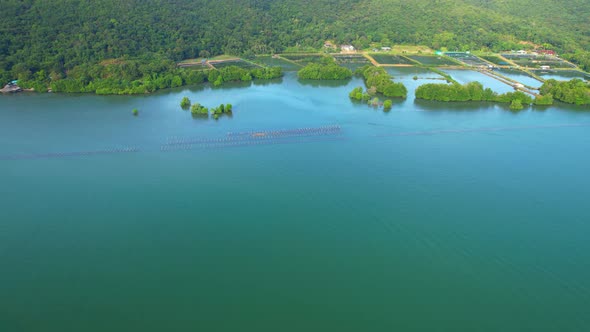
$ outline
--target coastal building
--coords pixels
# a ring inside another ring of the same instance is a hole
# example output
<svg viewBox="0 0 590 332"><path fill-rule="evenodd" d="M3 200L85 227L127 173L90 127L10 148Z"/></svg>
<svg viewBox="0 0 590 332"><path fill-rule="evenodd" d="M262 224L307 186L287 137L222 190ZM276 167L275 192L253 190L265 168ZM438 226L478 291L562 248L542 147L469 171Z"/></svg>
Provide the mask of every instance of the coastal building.
<svg viewBox="0 0 590 332"><path fill-rule="evenodd" d="M540 66L540 69L543 70L547 70L551 69L551 67L547 65L544 65Z"/></svg>
<svg viewBox="0 0 590 332"><path fill-rule="evenodd" d="M550 55L555 56L557 55L555 51L553 50L537 50L537 53L545 55Z"/></svg>
<svg viewBox="0 0 590 332"><path fill-rule="evenodd" d="M523 50L518 50L520 51L515 52L520 55L524 55L527 54L527 51Z"/></svg>
<svg viewBox="0 0 590 332"><path fill-rule="evenodd" d="M391 51L392 48L390 47L381 47L381 50L384 51Z"/></svg>
<svg viewBox="0 0 590 332"><path fill-rule="evenodd" d="M354 52L355 50L354 46L350 45L341 45L341 50L343 53L350 52Z"/></svg>

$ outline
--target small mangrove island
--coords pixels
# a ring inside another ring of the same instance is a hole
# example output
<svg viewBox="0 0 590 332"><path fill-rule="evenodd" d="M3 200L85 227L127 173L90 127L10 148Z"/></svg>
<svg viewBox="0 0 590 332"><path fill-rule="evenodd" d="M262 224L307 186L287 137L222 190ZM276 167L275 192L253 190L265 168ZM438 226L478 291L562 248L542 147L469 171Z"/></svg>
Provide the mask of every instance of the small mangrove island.
<svg viewBox="0 0 590 332"><path fill-rule="evenodd" d="M415 92L416 99L420 99L447 102L485 101L489 102L510 103L510 108L514 110L521 110L525 105L529 105L533 102L533 98L529 95L520 91L508 92L503 94L499 94L493 91L489 88L484 88L482 84L478 82L472 82L462 85L457 83L449 84L425 84L418 87Z"/></svg>
<svg viewBox="0 0 590 332"><path fill-rule="evenodd" d="M377 95L376 97L376 90L374 87L364 92L362 87L358 87L349 92L349 97L353 100L366 102L369 105L374 107L383 106L384 110L386 111L391 109L393 103L391 99L388 99L383 102L382 103Z"/></svg>
<svg viewBox="0 0 590 332"><path fill-rule="evenodd" d="M182 109L187 109L191 106L191 102L189 98L185 96L181 101L180 105Z"/></svg>
<svg viewBox="0 0 590 332"><path fill-rule="evenodd" d="M392 78L383 67L378 67L367 65L356 70L355 74L362 76L367 87L367 91L374 89L375 93L380 93L387 97L402 98L406 98L407 94L407 89L403 83L396 82L392 81Z"/></svg>
<svg viewBox="0 0 590 332"><path fill-rule="evenodd" d="M187 105L190 105L190 111L193 116L199 116L208 117L210 112L214 119L218 119L220 115L225 114L231 114L233 110L233 105L228 103L229 104L221 104L216 107L208 108L204 106L199 103L195 103L191 105L191 101L188 97L184 97L181 102L181 107L184 109L188 109Z"/></svg>
<svg viewBox="0 0 590 332"><path fill-rule="evenodd" d="M392 100L386 99L383 103L379 98L379 94L387 97L402 98L406 98L407 94L407 89L403 83L392 81L392 77L388 74L384 68L367 65L366 66L359 68L354 73L364 78L364 81L367 88L366 91L361 87L354 88L349 94L349 98L353 100L366 102L370 105L376 107L382 105L385 111L390 110L393 104Z"/></svg>

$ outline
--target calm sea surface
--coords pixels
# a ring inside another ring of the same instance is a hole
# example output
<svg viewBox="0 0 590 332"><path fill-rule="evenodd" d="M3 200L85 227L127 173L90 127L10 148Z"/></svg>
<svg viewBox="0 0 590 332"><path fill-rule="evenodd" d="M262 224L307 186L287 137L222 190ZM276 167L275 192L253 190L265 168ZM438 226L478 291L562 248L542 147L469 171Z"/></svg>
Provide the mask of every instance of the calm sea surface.
<svg viewBox="0 0 590 332"><path fill-rule="evenodd" d="M0 332L50 331L490 331L589 331L590 323L590 109L561 104L514 113L504 105L474 103L452 104L413 101L413 91L418 84L440 82L435 74L412 68L388 70L410 88L409 99L397 101L388 113L348 100L348 91L363 84L361 80L325 85L298 81L291 72L278 83L218 88L199 87L170 90L147 96L107 96L43 94L0 96ZM231 102L234 116L215 119L194 118L178 106L183 95L210 107ZM477 73L461 72L460 80L480 79ZM488 80L498 92L507 88Z"/></svg>

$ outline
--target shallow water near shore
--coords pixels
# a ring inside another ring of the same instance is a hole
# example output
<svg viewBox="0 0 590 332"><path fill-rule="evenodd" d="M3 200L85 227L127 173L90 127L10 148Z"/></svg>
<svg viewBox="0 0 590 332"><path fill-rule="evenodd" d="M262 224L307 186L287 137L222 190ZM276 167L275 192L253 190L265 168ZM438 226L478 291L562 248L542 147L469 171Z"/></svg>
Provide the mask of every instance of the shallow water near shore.
<svg viewBox="0 0 590 332"><path fill-rule="evenodd" d="M487 103L441 103L398 99L389 113L350 101L347 93L363 81L321 83L299 82L293 72L282 79L264 84L181 88L144 96L113 96L34 94L0 96L0 208L0 331L10 331L470 331L582 331L590 325L590 212L586 202L590 194L590 111L586 108L563 104L511 113L506 105ZM234 115L214 119L195 118L178 106L184 96L209 107L233 103ZM408 84L410 97L418 84L435 82L436 74L399 69L392 75ZM463 71L461 80L480 79ZM164 148L181 141L183 149Z"/></svg>

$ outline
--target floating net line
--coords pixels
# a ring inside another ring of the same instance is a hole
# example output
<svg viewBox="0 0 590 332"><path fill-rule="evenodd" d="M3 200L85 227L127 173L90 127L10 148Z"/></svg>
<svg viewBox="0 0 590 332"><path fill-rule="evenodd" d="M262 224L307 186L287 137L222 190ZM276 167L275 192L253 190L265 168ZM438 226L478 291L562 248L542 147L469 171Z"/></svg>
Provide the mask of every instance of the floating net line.
<svg viewBox="0 0 590 332"><path fill-rule="evenodd" d="M283 130L277 130L255 131L234 133L230 132L225 137L217 138L189 138L175 137L167 141L169 142L163 145L167 146L193 144L229 144L234 142L255 141L261 141L293 138L316 137L340 135L342 133L339 126L335 127L307 128Z"/></svg>
<svg viewBox="0 0 590 332"><path fill-rule="evenodd" d="M168 142L156 148L148 148L130 147L103 149L99 150L58 152L29 154L22 154L0 155L0 161L17 160L52 159L113 154L133 153L143 151L158 151L163 152L198 149L209 148L221 148L255 146L262 145L307 143L342 140L342 131L339 125L290 129L270 130L258 130L243 132L230 132L223 136L214 138L210 137L191 138L173 137L168 139Z"/></svg>
<svg viewBox="0 0 590 332"><path fill-rule="evenodd" d="M314 134L329 133L338 132L342 129L339 125L329 125L331 126L313 127L301 128L289 129L271 130L257 131L235 132L228 132L226 136L230 137L254 136L258 135L279 136L286 136L308 134Z"/></svg>
<svg viewBox="0 0 590 332"><path fill-rule="evenodd" d="M329 127L307 128L278 130L256 131L233 133L228 133L226 137L212 139L202 138L190 139L176 138L168 143L161 146L160 151L166 151L187 150L201 148L214 148L235 147L256 146L261 145L306 143L344 140L340 126L331 126Z"/></svg>

